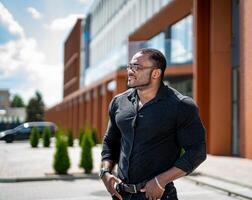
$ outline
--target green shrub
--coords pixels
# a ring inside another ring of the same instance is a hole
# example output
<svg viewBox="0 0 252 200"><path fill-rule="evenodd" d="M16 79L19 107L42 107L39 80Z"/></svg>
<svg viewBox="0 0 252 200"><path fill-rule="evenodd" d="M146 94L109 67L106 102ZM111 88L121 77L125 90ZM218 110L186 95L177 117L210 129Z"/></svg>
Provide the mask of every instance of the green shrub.
<svg viewBox="0 0 252 200"><path fill-rule="evenodd" d="M86 135L90 140L92 147L95 146L95 143L93 135L93 129L88 127L88 128L85 129L85 134L83 135Z"/></svg>
<svg viewBox="0 0 252 200"><path fill-rule="evenodd" d="M93 143L94 141L94 146L98 143L97 136L96 137L97 133L97 130L94 128L92 128L92 134L91 132Z"/></svg>
<svg viewBox="0 0 252 200"><path fill-rule="evenodd" d="M90 136L91 135L89 135L85 133L82 140L81 147L81 154L80 167L84 168L86 174L87 172L87 174L91 173L91 172L93 168L93 161L92 150L93 142Z"/></svg>
<svg viewBox="0 0 252 200"><path fill-rule="evenodd" d="M58 138L59 138L64 135L64 129L60 128L58 128L55 134L55 142L57 142Z"/></svg>
<svg viewBox="0 0 252 200"><path fill-rule="evenodd" d="M79 146L81 146L81 142L84 134L85 132L85 131L82 127L79 131Z"/></svg>
<svg viewBox="0 0 252 200"><path fill-rule="evenodd" d="M54 160L53 165L54 169L57 174L67 174L67 172L70 167L70 161L67 147L68 147L67 141L67 137L62 135L59 135L56 140L56 151L54 155Z"/></svg>
<svg viewBox="0 0 252 200"><path fill-rule="evenodd" d="M68 129L67 134L68 142L68 146L73 146L73 141L74 143L73 138L73 133L71 129Z"/></svg>
<svg viewBox="0 0 252 200"><path fill-rule="evenodd" d="M31 132L30 139L30 143L32 148L36 148L38 146L40 135L37 128L35 127L33 127Z"/></svg>
<svg viewBox="0 0 252 200"><path fill-rule="evenodd" d="M51 129L48 127L46 127L43 131L43 138L42 136L43 140L43 146L45 147L49 147L51 142Z"/></svg>

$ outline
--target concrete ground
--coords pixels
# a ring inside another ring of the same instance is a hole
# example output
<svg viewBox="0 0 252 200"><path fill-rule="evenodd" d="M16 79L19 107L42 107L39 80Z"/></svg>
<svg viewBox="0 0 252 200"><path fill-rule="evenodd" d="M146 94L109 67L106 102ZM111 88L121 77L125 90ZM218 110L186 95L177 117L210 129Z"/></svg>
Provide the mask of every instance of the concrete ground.
<svg viewBox="0 0 252 200"><path fill-rule="evenodd" d="M0 183L0 200L111 200L110 196L106 191L104 186L100 180L80 179L82 180L77 180L65 181L61 180L45 181L26 182L14 183ZM183 179L179 179L175 184L178 191L179 200L202 200L203 198L207 200L236 200L239 199L233 196L229 196L222 192L214 190L210 188L200 186Z"/></svg>
<svg viewBox="0 0 252 200"><path fill-rule="evenodd" d="M21 193L32 186L39 185L37 193L41 193L45 189L52 187L56 190L64 185L68 185L69 181L72 183L81 183L85 184L84 190L85 194L80 191L79 196L75 199L87 199L87 194L91 195L89 199L100 199L94 194L99 190L98 194L103 194L101 199L110 199L97 175L99 170L101 146L96 146L93 150L94 164L93 175L88 177L84 175L83 170L78 167L80 156L80 149L76 140L74 147L69 147L69 154L71 162L71 167L69 171L70 176L60 176L54 175L54 171L52 166L55 150L53 142L50 148L43 148L41 145L37 148L31 148L28 142L15 142L9 145L0 140L0 199L19 199ZM240 158L216 156L208 155L207 160L192 174L195 176L188 176L179 180L175 181L180 197L180 199L199 199L203 197L206 199L232 199L236 198L247 199L252 199L252 160ZM64 199L59 194L63 194L60 188L56 196L51 199ZM15 193L11 192L14 186L18 186ZM23 199L33 199L26 195ZM42 198L33 198L36 199L44 199ZM58 186L54 186L56 182ZM63 186L68 188L69 186ZM75 191L74 187L72 190Z"/></svg>
<svg viewBox="0 0 252 200"><path fill-rule="evenodd" d="M43 148L41 142L38 148L31 148L29 143L26 141L17 141L13 143L8 144L0 140L0 180L4 179L11 180L17 178L21 179L22 178L48 177L52 177L54 172L53 165L53 159L55 152L55 145L53 140L49 148ZM75 141L74 146L68 148L71 166L68 173L78 176L78 175L83 174L84 170L78 167L80 160L80 155L81 151L78 145L78 141ZM94 166L93 173L99 173L100 151L100 146L96 146L98 147L93 148L93 152Z"/></svg>

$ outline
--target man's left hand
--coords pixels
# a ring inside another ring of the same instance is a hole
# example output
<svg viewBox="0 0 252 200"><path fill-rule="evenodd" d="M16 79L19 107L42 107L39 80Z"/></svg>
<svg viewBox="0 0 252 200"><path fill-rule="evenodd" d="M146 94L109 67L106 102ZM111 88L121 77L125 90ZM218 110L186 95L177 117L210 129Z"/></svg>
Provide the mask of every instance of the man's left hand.
<svg viewBox="0 0 252 200"><path fill-rule="evenodd" d="M155 180L156 179L150 179L152 180L148 181L144 188L139 191L144 192L145 192L145 194L146 198L150 200L154 200L161 199L162 196L164 192L161 188L159 188Z"/></svg>

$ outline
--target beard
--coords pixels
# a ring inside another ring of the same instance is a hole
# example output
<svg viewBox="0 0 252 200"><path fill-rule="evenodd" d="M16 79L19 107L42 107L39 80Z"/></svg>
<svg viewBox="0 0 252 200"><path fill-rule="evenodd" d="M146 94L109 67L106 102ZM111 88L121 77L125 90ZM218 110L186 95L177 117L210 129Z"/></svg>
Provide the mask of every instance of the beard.
<svg viewBox="0 0 252 200"><path fill-rule="evenodd" d="M128 80L127 84L129 88L133 88L138 89L140 90L145 88L151 84L151 73L149 73L148 79L147 76L145 80L138 80L134 75L130 75L128 76ZM131 83L132 82L134 83Z"/></svg>

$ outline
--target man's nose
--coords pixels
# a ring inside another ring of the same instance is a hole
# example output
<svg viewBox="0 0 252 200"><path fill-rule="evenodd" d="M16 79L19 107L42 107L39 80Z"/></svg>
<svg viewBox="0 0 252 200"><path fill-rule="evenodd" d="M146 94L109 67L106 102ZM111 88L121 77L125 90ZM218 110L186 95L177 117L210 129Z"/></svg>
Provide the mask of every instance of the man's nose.
<svg viewBox="0 0 252 200"><path fill-rule="evenodd" d="M127 71L128 76L133 76L134 75L134 71L130 69L130 70Z"/></svg>

